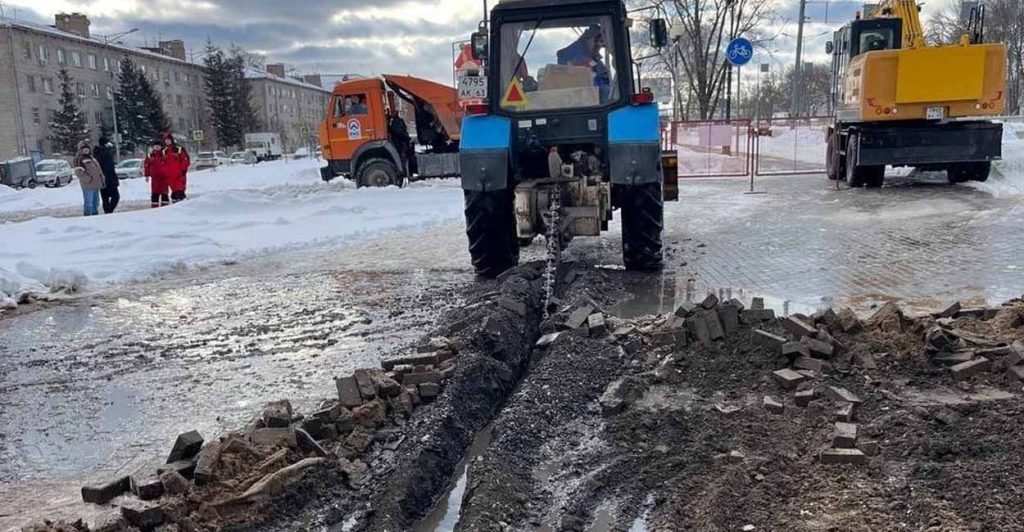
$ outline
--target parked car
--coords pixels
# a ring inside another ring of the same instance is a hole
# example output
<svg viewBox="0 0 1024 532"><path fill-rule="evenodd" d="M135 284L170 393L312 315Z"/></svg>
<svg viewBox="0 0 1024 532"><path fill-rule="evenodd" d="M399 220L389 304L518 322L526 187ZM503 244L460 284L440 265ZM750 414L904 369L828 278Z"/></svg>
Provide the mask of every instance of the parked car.
<svg viewBox="0 0 1024 532"><path fill-rule="evenodd" d="M115 172L120 179L126 179L142 177L143 167L143 159L125 159L115 166Z"/></svg>
<svg viewBox="0 0 1024 532"><path fill-rule="evenodd" d="M245 164L255 164L259 161L256 155L251 149L246 151L240 151L232 153L230 157L230 162L232 165Z"/></svg>
<svg viewBox="0 0 1024 532"><path fill-rule="evenodd" d="M60 187L71 183L75 174L69 162L62 159L45 159L35 163L35 173L36 175L34 183L27 185L31 188L35 184L41 184L47 187Z"/></svg>
<svg viewBox="0 0 1024 532"><path fill-rule="evenodd" d="M214 168L223 165L231 164L230 158L222 151L213 151L211 152L200 152L196 157L194 165L195 169Z"/></svg>
<svg viewBox="0 0 1024 532"><path fill-rule="evenodd" d="M291 156L292 159L303 159L309 157L309 149L305 147L298 147Z"/></svg>

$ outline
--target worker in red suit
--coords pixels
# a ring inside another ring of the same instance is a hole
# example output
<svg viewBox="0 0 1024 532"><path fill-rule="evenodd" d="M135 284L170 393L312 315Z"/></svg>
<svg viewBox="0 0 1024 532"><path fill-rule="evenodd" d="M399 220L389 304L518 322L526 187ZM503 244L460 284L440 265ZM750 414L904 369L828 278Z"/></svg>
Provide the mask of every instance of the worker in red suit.
<svg viewBox="0 0 1024 532"><path fill-rule="evenodd" d="M190 164L190 158L184 147L177 145L171 133L164 133L164 143L163 152L164 162L167 174L167 181L171 192L170 197L172 204L186 199L187 178L187 174Z"/></svg>
<svg viewBox="0 0 1024 532"><path fill-rule="evenodd" d="M143 173L150 184L151 192L151 208L157 208L169 204L168 192L169 188L166 171L165 161L163 155L163 145L159 142L154 142L150 152L144 160L143 167Z"/></svg>

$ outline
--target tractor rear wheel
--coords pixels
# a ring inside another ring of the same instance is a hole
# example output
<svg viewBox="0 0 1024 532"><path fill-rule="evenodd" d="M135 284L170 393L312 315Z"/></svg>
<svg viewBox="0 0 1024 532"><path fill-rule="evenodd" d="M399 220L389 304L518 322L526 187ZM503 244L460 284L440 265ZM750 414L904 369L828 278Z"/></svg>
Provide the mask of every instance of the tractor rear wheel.
<svg viewBox="0 0 1024 532"><path fill-rule="evenodd" d="M519 259L519 241L517 235L512 193L511 189L484 192L464 190L465 206L466 228L472 262L477 273L482 276L492 278L517 264Z"/></svg>
<svg viewBox="0 0 1024 532"><path fill-rule="evenodd" d="M396 166L390 161L379 158L374 158L361 165L357 179L357 186L364 187L383 187L400 184Z"/></svg>
<svg viewBox="0 0 1024 532"><path fill-rule="evenodd" d="M623 262L628 271L653 271L662 268L663 199L661 182L641 185L613 185L618 189L616 194L621 209Z"/></svg>

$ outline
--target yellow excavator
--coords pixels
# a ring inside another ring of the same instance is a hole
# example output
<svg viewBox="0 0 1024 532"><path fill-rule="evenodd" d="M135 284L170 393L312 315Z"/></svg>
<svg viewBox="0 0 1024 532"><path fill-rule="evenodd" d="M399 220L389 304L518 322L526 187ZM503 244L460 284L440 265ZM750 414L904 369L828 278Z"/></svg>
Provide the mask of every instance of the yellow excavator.
<svg viewBox="0 0 1024 532"><path fill-rule="evenodd" d="M987 180L993 160L1001 158L1002 125L987 118L1004 112L1007 47L999 43L984 43L984 6L971 10L966 32L955 45L927 45L915 0L884 0L834 33L825 50L832 56L832 81L831 96L835 119L827 131L827 174L830 180L845 180L851 187L879 187L883 184L886 166L905 166L947 172L950 183Z"/></svg>

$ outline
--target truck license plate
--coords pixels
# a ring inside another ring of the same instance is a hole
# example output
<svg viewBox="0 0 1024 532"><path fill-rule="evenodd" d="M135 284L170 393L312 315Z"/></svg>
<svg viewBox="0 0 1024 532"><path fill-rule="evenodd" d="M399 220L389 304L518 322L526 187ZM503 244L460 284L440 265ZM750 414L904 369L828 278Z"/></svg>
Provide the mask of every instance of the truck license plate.
<svg viewBox="0 0 1024 532"><path fill-rule="evenodd" d="M940 119L945 118L945 107L927 107L926 112L926 119Z"/></svg>
<svg viewBox="0 0 1024 532"><path fill-rule="evenodd" d="M476 99L487 99L487 77L483 76L461 76L459 79L459 100Z"/></svg>

